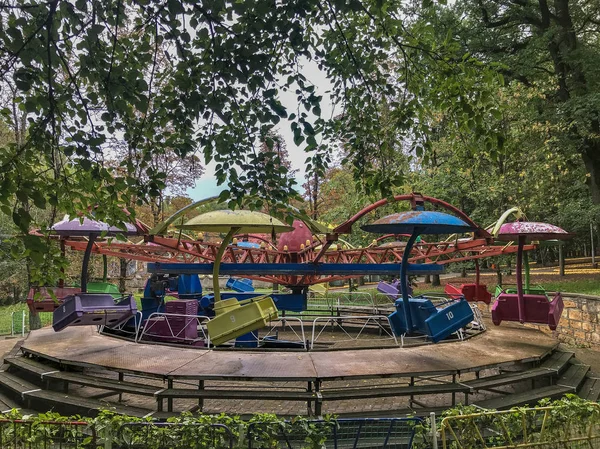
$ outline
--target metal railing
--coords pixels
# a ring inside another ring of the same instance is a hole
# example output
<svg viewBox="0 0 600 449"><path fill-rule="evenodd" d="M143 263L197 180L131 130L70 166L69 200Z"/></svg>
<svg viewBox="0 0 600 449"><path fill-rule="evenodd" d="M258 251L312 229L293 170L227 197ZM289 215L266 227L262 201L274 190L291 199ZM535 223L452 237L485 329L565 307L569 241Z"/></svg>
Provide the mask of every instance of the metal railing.
<svg viewBox="0 0 600 449"><path fill-rule="evenodd" d="M141 326L143 321L143 316L141 311L137 311L132 318L134 321L134 326L133 330L128 326L131 319L129 319L114 326L108 325L104 325L98 326L98 332L103 333L107 329L120 332L123 334L128 335L135 339L139 335Z"/></svg>
<svg viewBox="0 0 600 449"><path fill-rule="evenodd" d="M492 411L473 414L449 416L442 420L440 428L443 449L466 449L477 448L482 449L537 448L544 449L557 448L568 449L600 447L600 404L591 402L584 417L580 411L569 413L569 406L551 406L532 408L522 408L504 411Z"/></svg>
<svg viewBox="0 0 600 449"><path fill-rule="evenodd" d="M95 429L86 422L66 421L39 421L17 420L0 419L0 448L6 449L90 449L98 447Z"/></svg>
<svg viewBox="0 0 600 449"><path fill-rule="evenodd" d="M149 447L156 449L233 449L235 436L231 429L224 424L180 423L158 422L133 422L123 424L119 429L116 436L117 444L113 444L113 449L145 449Z"/></svg>
<svg viewBox="0 0 600 449"><path fill-rule="evenodd" d="M308 426L291 422L281 423L259 422L250 424L247 431L248 449L269 449L276 447L287 449L298 449L308 447L320 447L328 449L365 448L398 449L410 449L413 442L416 425L423 421L418 418L361 418L357 419L339 419L335 421L313 420L308 421Z"/></svg>
<svg viewBox="0 0 600 449"><path fill-rule="evenodd" d="M301 343L303 348L307 350L307 343L304 328L304 324L301 318L291 316L287 316L281 318L277 320L272 320L270 323L271 326L266 333L261 339L262 341L267 340L277 332L280 327L282 331L290 330L291 332L298 340L293 343ZM299 322L299 334L296 330L293 324L289 324L291 323Z"/></svg>
<svg viewBox="0 0 600 449"><path fill-rule="evenodd" d="M345 341L353 341L358 340L365 330L377 330L380 334L379 338L373 338L372 340L393 340L396 346L398 343L397 338L391 329L391 325L388 317L384 315L358 316L353 316L330 316L318 317L313 320L310 347L309 349L313 349L315 343L323 333L329 324L332 329L338 328L349 338ZM344 321L358 322L358 326L343 326ZM321 323L321 329L317 332L318 323ZM382 322L387 323L387 327L383 326ZM344 341L336 338L336 342Z"/></svg>
<svg viewBox="0 0 600 449"><path fill-rule="evenodd" d="M364 292L358 291L354 292L334 291L328 291L322 295L320 292L309 292L307 303L310 308L319 308L332 309L338 307L348 306L357 307L365 307L375 309L375 304L373 300L373 295L369 292Z"/></svg>
<svg viewBox="0 0 600 449"><path fill-rule="evenodd" d="M19 317L20 315L21 321L21 336L24 337L26 329L26 312L24 311L15 311L11 312L11 336L14 336L16 334L15 317Z"/></svg>
<svg viewBox="0 0 600 449"><path fill-rule="evenodd" d="M202 335L197 338L203 339L207 347L210 346L210 338L207 331L203 325L203 323L210 320L210 317L198 315L175 314L171 313L156 312L149 315L148 319L144 323L142 331L138 333L135 342L138 343L143 340L144 336L157 339L168 338L176 341L189 342L191 340L185 337L185 333L188 327L193 326ZM169 318L179 318L188 319L184 326L174 331ZM158 333L151 333L152 329L159 326L159 323L166 323L169 332L167 335ZM153 321L152 318L161 318L163 319Z"/></svg>

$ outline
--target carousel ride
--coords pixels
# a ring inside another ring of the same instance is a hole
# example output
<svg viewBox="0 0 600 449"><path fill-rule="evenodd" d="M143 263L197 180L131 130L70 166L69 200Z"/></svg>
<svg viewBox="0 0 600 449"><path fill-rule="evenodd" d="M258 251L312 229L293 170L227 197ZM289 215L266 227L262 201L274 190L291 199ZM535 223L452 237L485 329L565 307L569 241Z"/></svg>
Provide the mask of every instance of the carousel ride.
<svg viewBox="0 0 600 449"><path fill-rule="evenodd" d="M342 401L360 402L365 411L374 403L368 398L378 398L398 411L397 398L409 397L408 407L419 413L432 408L419 398L446 394L454 405L456 393L464 393L464 400L486 405L477 392L525 379L558 377L568 365L568 357L554 352L557 342L537 330L504 322L511 321L554 326L560 318L562 298L530 298L531 294L520 290L503 292L492 307L492 322L499 326L485 327L478 305L487 306L490 299L466 284L443 293L414 295L408 277L442 273L447 263L516 253L518 260L544 237L539 232L521 236L530 227L514 222L496 234L478 226L461 211L440 200L412 193L369 205L337 228L329 229L308 220L295 219L291 226L265 214L245 211L214 211L185 220L189 206L152 230L139 225L119 230L92 220L65 220L50 230L64 247L84 252L81 285L74 290L45 289L52 296L33 299L32 311L54 311L54 329L35 330L24 343L21 351L43 363L59 363L53 368L80 366L120 373L118 382L101 380L92 374L49 374L73 382L134 395L154 396L159 413L177 410L173 400L198 400L195 411L214 403L217 411L224 401L238 401L246 411L265 411L248 404L272 400L287 404L306 404L309 414L346 413L334 405ZM145 261L150 277L139 301L127 295L115 299L105 293L91 293L87 281L87 265L92 254ZM313 286L372 274L398 279L394 284L379 283L380 296L376 300L368 293L351 299L333 291L323 301L311 292ZM364 231L393 236L394 242L347 249L336 243L358 223ZM546 362L551 368L508 374L498 374L480 379L479 372L509 365ZM369 221L369 213L388 203L408 201L411 209ZM141 235L144 240L136 243L105 238L117 232ZM162 379L167 385L155 391L135 379L142 378ZM22 397L49 397L49 391L23 386ZM251 280L280 284L286 291L258 290ZM33 362L16 359L8 363L18 370L32 370ZM0 373L0 385L16 385L8 373ZM554 387L543 394L564 394L566 386ZM219 233L222 241L209 241L203 233ZM193 389L173 383L198 381ZM36 372L50 373L48 366L35 366ZM435 243L433 235L452 236ZM569 235L552 228L562 238ZM230 276L222 290L223 276ZM365 385L366 379L381 379ZM484 288L477 280L475 289ZM139 413L131 407L126 413Z"/></svg>
<svg viewBox="0 0 600 449"><path fill-rule="evenodd" d="M131 224L124 232L144 236L144 241L136 244L105 239L120 230L89 219L64 220L52 227L51 232L60 238L61 245L84 252L81 285L79 290L57 290L56 298L46 296L29 302L32 311L54 311L54 328L58 331L68 326L101 325L103 332L128 337L136 341L155 341L206 347L247 348L251 347L321 349L344 346L372 347L376 340L384 340L384 346L431 343L468 337L485 330L477 302L490 303L491 295L479 280L478 258L518 253L518 273L523 253L536 247L525 238L516 239L504 229L517 223L503 223L513 210L504 214L491 232L476 225L463 212L440 200L418 194L395 196L394 201L409 201L412 210L394 214L362 226L363 230L396 237L392 244L346 249L331 246L344 234L351 233L353 224L389 200L381 200L365 208L343 224L331 230L311 221L295 219L291 226L259 212L241 211L214 211L197 216L186 222L184 216L194 205L186 207L152 230ZM115 298L102 292L88 292L86 276L91 253L148 261L149 278L138 308L132 296ZM322 304L310 300L309 286L367 275L397 276L396 283L379 282L378 289L386 300L341 301L334 298ZM536 308L551 307L540 314L524 311L523 302L534 300L509 290L503 291L493 310L494 324L504 321L543 323L555 328L562 311L561 300L548 300ZM476 283L457 286L448 283L445 294L413 296L408 276L440 274L447 262L476 260ZM251 286L251 279L287 286L288 292L258 292ZM204 295L199 275L212 275L212 292ZM204 232L226 234L221 243L204 241ZM445 240L433 243L422 239L420 235L451 235ZM231 275L226 287L233 291L221 292L219 275ZM452 213L424 210L427 203ZM166 236L169 225L175 225L177 236ZM185 236L184 232L200 232L198 240ZM397 240L401 235L409 237L407 243ZM275 233L282 233L279 240L275 240Z"/></svg>

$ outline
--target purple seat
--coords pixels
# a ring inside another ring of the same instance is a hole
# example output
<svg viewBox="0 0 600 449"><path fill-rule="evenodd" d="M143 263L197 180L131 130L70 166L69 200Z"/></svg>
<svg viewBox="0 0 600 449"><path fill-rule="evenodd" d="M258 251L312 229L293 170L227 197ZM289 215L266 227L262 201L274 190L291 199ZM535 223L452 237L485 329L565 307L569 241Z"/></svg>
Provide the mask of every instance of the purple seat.
<svg viewBox="0 0 600 449"><path fill-rule="evenodd" d="M125 298L116 303L112 296L108 294L80 293L66 297L62 305L53 312L53 327L55 331L60 331L68 326L101 325L107 325L114 326L130 318L137 312L137 308L135 300L132 296Z"/></svg>
<svg viewBox="0 0 600 449"><path fill-rule="evenodd" d="M378 284L377 288L378 292L382 293L394 300L398 298L400 296L400 292L399 288L395 285L387 283L381 280Z"/></svg>
<svg viewBox="0 0 600 449"><path fill-rule="evenodd" d="M390 299L395 300L399 298L402 293L400 280L394 280L391 284L383 281L378 282L377 290L381 293L387 295ZM412 287L408 284L408 293L411 297L413 293Z"/></svg>
<svg viewBox="0 0 600 449"><path fill-rule="evenodd" d="M543 324L547 324L551 330L555 330L560 319L564 306L563 300L561 294L557 293L551 302L545 295L527 294L523 294L524 310L523 322L519 318L519 302L517 294L503 293L498 296L492 308L492 320L495 325L499 325L503 321L513 321L525 323Z"/></svg>

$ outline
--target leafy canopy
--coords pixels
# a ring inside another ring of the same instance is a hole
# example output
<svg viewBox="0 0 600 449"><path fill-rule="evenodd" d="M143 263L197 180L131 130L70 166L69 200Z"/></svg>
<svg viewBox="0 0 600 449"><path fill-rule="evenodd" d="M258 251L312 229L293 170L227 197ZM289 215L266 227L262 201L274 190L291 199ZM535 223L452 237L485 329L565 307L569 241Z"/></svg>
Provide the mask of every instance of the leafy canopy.
<svg viewBox="0 0 600 449"><path fill-rule="evenodd" d="M8 213L15 195L23 203L32 201L40 208L49 204L69 213L96 205L99 218L124 219L121 210L132 196L141 200L156 195L164 185L164 174L150 163L154 154L171 150L183 157L201 148L206 163L215 160L217 181L229 184L221 199L230 201L231 208L252 197L280 203L295 195L293 180L264 170L265 164L260 164L260 144L276 126L290 126L296 143L305 149L310 170L322 170L331 146L342 140L346 144L356 179L362 181L368 193L390 194L391 186L400 182L402 173L385 170L385 162L394 151L409 149L420 153L427 147L428 111L432 104L457 111L466 125L477 129L489 106L471 91L497 81L470 57L456 57L457 44L451 38L437 39L433 22L425 16L410 22L409 11L400 1L298 0L292 2L213 0L128 0L58 1L13 0L0 5L0 68L2 75L12 77L18 89L15 101L29 115L27 140L0 153L0 201ZM113 170L104 163L112 136L123 139L129 148L144 155L146 176L135 176L126 159L121 163L126 170ZM323 117L323 96L301 68L311 59L332 83L331 97L339 115ZM19 227L26 229L31 219L25 207L17 207L13 216ZM292 92L297 104L291 108L283 105L282 94ZM265 181L275 178L278 187L265 189ZM404 139L406 148L396 147Z"/></svg>

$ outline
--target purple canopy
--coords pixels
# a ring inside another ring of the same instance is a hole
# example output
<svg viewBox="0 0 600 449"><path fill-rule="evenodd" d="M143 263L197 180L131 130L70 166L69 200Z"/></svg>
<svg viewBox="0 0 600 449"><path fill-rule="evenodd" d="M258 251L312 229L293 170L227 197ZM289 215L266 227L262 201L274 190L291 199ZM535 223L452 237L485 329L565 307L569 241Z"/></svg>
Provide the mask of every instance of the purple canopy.
<svg viewBox="0 0 600 449"><path fill-rule="evenodd" d="M517 222L506 223L501 226L498 233L497 239L503 241L517 241L521 237L525 237L525 239L529 241L536 240L544 240L569 239L574 235L567 232L561 228L551 224L538 222L517 221Z"/></svg>
<svg viewBox="0 0 600 449"><path fill-rule="evenodd" d="M89 236L92 234L98 235L102 233L106 235L114 235L120 233L131 235L137 234L137 229L133 224L125 223L126 231L115 226L110 226L106 223L84 217L82 222L79 218L71 220L67 214L60 222L54 224L51 229L54 233L63 236Z"/></svg>

